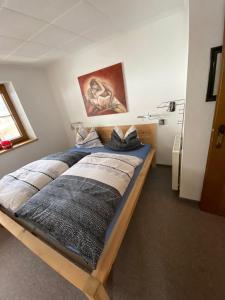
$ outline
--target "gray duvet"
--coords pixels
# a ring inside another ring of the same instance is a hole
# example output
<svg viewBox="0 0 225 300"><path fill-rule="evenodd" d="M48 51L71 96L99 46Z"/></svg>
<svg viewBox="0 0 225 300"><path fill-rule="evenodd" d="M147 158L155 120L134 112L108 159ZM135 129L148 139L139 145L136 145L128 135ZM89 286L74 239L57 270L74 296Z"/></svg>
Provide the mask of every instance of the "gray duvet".
<svg viewBox="0 0 225 300"><path fill-rule="evenodd" d="M59 152L52 154L49 155L42 158L42 160L57 160L65 163L70 167L74 165L76 163L81 159L87 155L91 154L87 152L81 152L75 151L77 152L68 151L64 151L66 152Z"/></svg>
<svg viewBox="0 0 225 300"><path fill-rule="evenodd" d="M81 256L88 265L93 269L95 268L99 257L103 249L105 233L114 215L117 204L121 197L120 193L114 188L101 182L95 180L77 176L62 175L49 184L27 202L22 208L18 210L16 214L30 223L34 224L44 232L70 250Z"/></svg>

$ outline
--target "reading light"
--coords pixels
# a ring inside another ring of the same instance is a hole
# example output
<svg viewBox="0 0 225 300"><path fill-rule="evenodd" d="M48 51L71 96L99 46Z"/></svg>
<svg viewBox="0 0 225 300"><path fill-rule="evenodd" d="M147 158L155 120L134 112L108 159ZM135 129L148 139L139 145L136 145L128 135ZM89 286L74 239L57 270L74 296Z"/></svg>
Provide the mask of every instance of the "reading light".
<svg viewBox="0 0 225 300"><path fill-rule="evenodd" d="M163 114L150 114L148 113L147 115L139 116L136 117L139 118L150 120L158 120L158 124L161 125L166 125L166 119L164 117L167 115Z"/></svg>
<svg viewBox="0 0 225 300"><path fill-rule="evenodd" d="M71 130L74 130L80 127L83 123L81 122L74 122L72 123L71 124Z"/></svg>
<svg viewBox="0 0 225 300"><path fill-rule="evenodd" d="M149 119L150 120L158 119L164 115L162 114L149 114L149 113L146 115L137 116L137 118Z"/></svg>
<svg viewBox="0 0 225 300"><path fill-rule="evenodd" d="M160 105L155 108L160 109L166 109L166 113L156 114L152 114L148 113L147 115L137 116L137 118L140 118L150 120L158 120L159 125L166 125L166 118L164 117L168 116L168 113L171 113L176 111L177 106L181 105L183 110L184 110L185 99L176 99L178 100L169 101L165 101L160 104Z"/></svg>

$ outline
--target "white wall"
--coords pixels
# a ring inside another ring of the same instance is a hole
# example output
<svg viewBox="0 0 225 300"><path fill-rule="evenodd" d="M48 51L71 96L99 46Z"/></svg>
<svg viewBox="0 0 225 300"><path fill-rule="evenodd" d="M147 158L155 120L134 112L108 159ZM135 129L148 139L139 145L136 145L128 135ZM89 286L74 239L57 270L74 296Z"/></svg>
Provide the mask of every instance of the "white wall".
<svg viewBox="0 0 225 300"><path fill-rule="evenodd" d="M48 79L43 69L31 67L25 67L17 65L10 65L0 64L0 82L12 82L15 89L26 114L37 137L38 137L38 141L32 143L2 154L0 154L0 177L7 173L12 171L31 161L39 158L46 154L58 151L68 147L68 143L59 111L54 101L48 81Z"/></svg>
<svg viewBox="0 0 225 300"><path fill-rule="evenodd" d="M144 121L137 119L137 115L142 115L154 111L157 105L163 101L185 98L186 90L187 46L187 20L185 11L179 11L173 15L156 21L134 31L114 37L113 39L103 42L81 53L76 54L72 57L56 63L48 67L48 74L53 90L55 98L62 113L64 119L64 123L71 145L74 144L74 137L70 129L70 122L82 121L86 125L108 125L133 124ZM87 117L80 90L77 79L78 76L106 67L119 62L123 62L126 89L127 91L128 113L94 117ZM175 112L168 120L168 126L163 126L159 127L158 136L158 163L167 164L171 164L171 151L175 133L180 130L177 121L177 116Z"/></svg>
<svg viewBox="0 0 225 300"><path fill-rule="evenodd" d="M218 0L214 1L210 0L189 0L189 51L188 74L187 87L186 108L182 162L181 173L181 177L180 196L186 198L196 200L200 200L209 144L210 137L215 106L215 102L205 102L207 88L210 59L210 48L221 45L223 40L224 18L224 0Z"/></svg>

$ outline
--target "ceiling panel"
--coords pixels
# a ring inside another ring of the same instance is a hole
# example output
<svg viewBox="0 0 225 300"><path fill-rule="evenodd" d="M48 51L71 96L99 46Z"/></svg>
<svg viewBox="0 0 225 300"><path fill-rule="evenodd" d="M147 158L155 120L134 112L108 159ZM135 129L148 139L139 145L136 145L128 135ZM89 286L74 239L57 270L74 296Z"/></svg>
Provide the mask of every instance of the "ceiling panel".
<svg viewBox="0 0 225 300"><path fill-rule="evenodd" d="M67 52L73 52L77 50L81 50L79 49L84 48L91 45L93 42L81 37L80 37L78 38L77 38L70 42L65 44L66 45L61 46L60 48L66 51Z"/></svg>
<svg viewBox="0 0 225 300"><path fill-rule="evenodd" d="M49 26L39 33L33 38L31 40L48 46L57 47L68 42L73 39L77 37L75 34L65 30L52 25L49 25Z"/></svg>
<svg viewBox="0 0 225 300"><path fill-rule="evenodd" d="M111 23L109 22L103 26L99 26L93 27L82 34L82 36L90 40L97 41L104 40L102 39L107 39L111 37L119 32L119 28Z"/></svg>
<svg viewBox="0 0 225 300"><path fill-rule="evenodd" d="M23 43L23 41L21 40L14 39L0 36L0 55L7 55L11 52L15 50L17 47Z"/></svg>
<svg viewBox="0 0 225 300"><path fill-rule="evenodd" d="M55 24L63 28L71 31L75 33L80 34L85 31L92 28L94 26L102 24L102 26L104 26L104 22L107 22L107 18L102 14L98 12L99 11L82 0L78 5L77 5L69 12L67 14L56 20Z"/></svg>
<svg viewBox="0 0 225 300"><path fill-rule="evenodd" d="M0 11L0 35L17 38L26 39L32 35L35 32L44 26L46 24L43 22L32 18L7 9L1 8Z"/></svg>
<svg viewBox="0 0 225 300"><path fill-rule="evenodd" d="M44 20L50 22L55 18L64 13L78 2L80 0L6 0L4 6L11 9L36 18Z"/></svg>
<svg viewBox="0 0 225 300"><path fill-rule="evenodd" d="M9 61L8 57L3 57L2 61L3 59L4 63L5 61L9 62L22 63L36 63L37 59L32 58L28 57L20 56L12 55L11 54L10 59Z"/></svg>
<svg viewBox="0 0 225 300"><path fill-rule="evenodd" d="M24 44L13 53L13 55L18 56L26 57L30 58L34 58L35 59L43 55L49 51L49 48L46 46L35 43L29 42L25 42Z"/></svg>
<svg viewBox="0 0 225 300"><path fill-rule="evenodd" d="M98 0L88 0L93 6L106 15L112 20L116 19L117 25L121 26L123 30L127 30L145 22L145 21L158 15L164 12L184 5L183 0L172 0L168 1L162 0L140 0L136 1L126 0L116 0L112 1Z"/></svg>

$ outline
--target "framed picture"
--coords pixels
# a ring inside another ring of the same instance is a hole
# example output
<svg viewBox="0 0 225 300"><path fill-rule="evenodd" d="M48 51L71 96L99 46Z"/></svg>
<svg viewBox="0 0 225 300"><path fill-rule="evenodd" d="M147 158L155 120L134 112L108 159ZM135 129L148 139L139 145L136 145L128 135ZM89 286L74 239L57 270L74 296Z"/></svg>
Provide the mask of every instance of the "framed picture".
<svg viewBox="0 0 225 300"><path fill-rule="evenodd" d="M222 60L222 46L218 46L218 47L211 48L210 67L209 73L208 86L206 98L206 101L216 101L217 94L219 86L220 72Z"/></svg>
<svg viewBox="0 0 225 300"><path fill-rule="evenodd" d="M127 107L123 75L122 69L122 65L123 64L119 63L93 72L79 77L78 78L79 83L83 99L87 114L89 117L93 116L123 113L127 112Z"/></svg>

